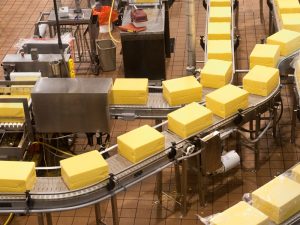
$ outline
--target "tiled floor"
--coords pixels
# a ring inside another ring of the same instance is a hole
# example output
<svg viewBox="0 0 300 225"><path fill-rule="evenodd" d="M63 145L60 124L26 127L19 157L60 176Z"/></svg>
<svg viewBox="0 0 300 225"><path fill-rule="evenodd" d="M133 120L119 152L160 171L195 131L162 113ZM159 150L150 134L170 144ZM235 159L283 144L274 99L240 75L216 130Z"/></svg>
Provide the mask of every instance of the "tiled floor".
<svg viewBox="0 0 300 225"><path fill-rule="evenodd" d="M270 132L264 136L260 143L261 155L261 167L255 174L253 170L254 164L254 154L250 151L243 148L243 168L237 168L224 175L218 175L208 180L207 204L203 208L199 204L193 179L189 179L189 209L187 215L182 218L177 205L174 201L164 196L162 210L157 210L155 191L155 176L151 177L135 185L125 192L118 194L118 201L120 221L120 225L134 224L139 225L185 225L200 224L195 215L205 216L219 212L240 201L243 194L254 190L299 161L300 157L300 138L296 138L296 145L290 144L291 94L289 88L285 86L282 90L282 94L284 105L284 112L278 129L278 138L274 140ZM33 25L41 11L49 10L52 6L52 0L0 0L0 60L8 53L13 53L17 50L13 47L20 38L30 37L33 33ZM238 32L241 38L241 42L238 52L238 69L248 69L248 57L255 44L265 37L265 28L260 24L258 0L240 0L239 23L239 28ZM185 74L186 59L185 14L184 0L175 0L170 12L170 21L171 37L176 37L175 52L167 61L167 78L173 78ZM87 207L78 210L53 213L53 225L96 225L93 207ZM112 138L112 144L114 144L118 135L143 124L154 124L154 121L146 120L138 120L131 122L121 121L113 121ZM176 194L175 189L175 183L172 167L163 171L163 191L172 195ZM205 22L205 12L202 6L202 1L197 0L196 4L197 26L197 43L199 43L199 36L204 34ZM33 225L38 223L35 215L29 216L15 216L12 225ZM112 214L109 201L101 202L103 221L107 224L112 224ZM121 77L123 73L121 56L117 54L117 71L103 74L104 76ZM197 60L203 60L203 52L197 44ZM61 2L66 5L74 2L70 0ZM231 142L227 144L229 150L234 148ZM1 215L0 224L7 218ZM267 6L265 6L265 15L268 15ZM121 48L118 46L118 53Z"/></svg>

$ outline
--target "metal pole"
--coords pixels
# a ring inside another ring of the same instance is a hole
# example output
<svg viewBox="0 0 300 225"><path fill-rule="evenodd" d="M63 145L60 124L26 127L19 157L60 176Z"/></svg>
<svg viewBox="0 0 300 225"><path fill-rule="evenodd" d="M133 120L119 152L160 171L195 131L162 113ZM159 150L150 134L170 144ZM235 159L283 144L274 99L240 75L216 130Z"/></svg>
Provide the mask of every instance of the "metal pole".
<svg viewBox="0 0 300 225"><path fill-rule="evenodd" d="M182 204L182 215L185 216L187 211L187 165L188 167L187 163L187 159L184 159L182 162L182 179L181 188L182 202L181 200Z"/></svg>
<svg viewBox="0 0 300 225"><path fill-rule="evenodd" d="M53 223L52 222L52 218L51 213L46 213L45 212L46 216L47 225L52 225Z"/></svg>
<svg viewBox="0 0 300 225"><path fill-rule="evenodd" d="M96 224L98 225L102 225L103 224L101 218L102 220L101 216L101 212L100 203L96 203L94 206L96 220Z"/></svg>
<svg viewBox="0 0 300 225"><path fill-rule="evenodd" d="M259 146L259 142L258 140L255 144L255 170L258 171L260 165L259 161L260 155ZM255 138L258 138L260 131L260 114L259 112L256 116L256 125L255 134Z"/></svg>
<svg viewBox="0 0 300 225"><path fill-rule="evenodd" d="M38 213L37 217L38 221L38 225L44 225L44 222L43 213Z"/></svg>
<svg viewBox="0 0 300 225"><path fill-rule="evenodd" d="M194 72L196 68L196 31L195 12L195 4L194 0L186 0L187 5L186 8L187 13L186 16L186 24L187 30L186 35L187 39L188 59L188 64L186 69L187 73L194 73Z"/></svg>
<svg viewBox="0 0 300 225"><path fill-rule="evenodd" d="M61 33L60 29L58 13L58 9L56 0L53 0L54 8L56 23L57 32L58 44L60 50L61 58L62 56L62 61L65 67L67 73L67 75L69 70L64 57L63 46L62 47Z"/></svg>
<svg viewBox="0 0 300 225"><path fill-rule="evenodd" d="M116 195L113 195L111 198L112 213L113 219L113 225L119 225L119 219L118 215L117 200Z"/></svg>

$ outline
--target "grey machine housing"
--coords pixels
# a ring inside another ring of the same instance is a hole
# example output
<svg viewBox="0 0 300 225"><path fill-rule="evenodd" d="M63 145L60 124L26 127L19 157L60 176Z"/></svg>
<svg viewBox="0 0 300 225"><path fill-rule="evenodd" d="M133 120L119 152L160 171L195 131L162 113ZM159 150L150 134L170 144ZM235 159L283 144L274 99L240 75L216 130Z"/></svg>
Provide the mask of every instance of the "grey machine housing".
<svg viewBox="0 0 300 225"><path fill-rule="evenodd" d="M31 94L36 131L40 133L73 132L89 132L93 133L100 132L110 132L110 120L108 98L113 82L111 78L42 78L37 81L34 87Z"/></svg>

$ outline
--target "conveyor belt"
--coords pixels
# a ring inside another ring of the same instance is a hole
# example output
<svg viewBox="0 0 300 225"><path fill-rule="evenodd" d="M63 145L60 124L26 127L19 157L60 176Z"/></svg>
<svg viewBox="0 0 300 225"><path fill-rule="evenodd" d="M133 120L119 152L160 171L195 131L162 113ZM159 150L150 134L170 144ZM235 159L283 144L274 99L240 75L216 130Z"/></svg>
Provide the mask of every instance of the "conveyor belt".
<svg viewBox="0 0 300 225"><path fill-rule="evenodd" d="M177 109L182 107L184 105L175 106L171 106L167 103L163 97L162 93L153 93L149 92L148 101L146 105L110 105L110 113L113 118L122 119L126 119L131 120L139 118L148 119L165 119L167 116L167 114ZM233 83L234 79L235 67L235 60L234 39L235 21L234 0L231 7L232 11L231 16L231 37L232 57L233 69L230 83ZM202 94L202 99L201 103L204 103L206 95L216 89L203 87ZM207 30L209 19L209 6L207 7L206 22L206 27L205 36L207 41ZM205 61L207 61L207 46L206 44L205 55Z"/></svg>
<svg viewBox="0 0 300 225"><path fill-rule="evenodd" d="M177 109L182 107L182 105L176 106L170 106L166 101L164 98L162 93L158 93L149 93L147 105L110 105L110 113L112 117L120 119L132 119L143 118L150 119L148 118L155 119L165 119L167 116L167 114ZM203 88L202 93L202 99L201 103L205 102L205 96L209 93L216 89L208 88Z"/></svg>
<svg viewBox="0 0 300 225"><path fill-rule="evenodd" d="M160 171L175 162L168 159L168 152L173 142L176 143L177 158L180 158L182 154L182 146L187 142L176 135L167 130L162 132L166 139L166 146L165 150L136 164L132 164L121 156L117 154L111 157L107 161L111 172L114 176L116 187L112 190L107 190L108 179L95 185L78 190L73 191L69 191L60 177L38 177L35 185L33 189L30 193L30 198L26 198L25 194L17 195L8 195L4 193L0 195L0 203L6 207L1 207L0 212L45 212L58 211L83 207L103 200L125 189L147 177ZM269 107L275 96L280 95L280 88L278 84L277 89L267 97L263 97L250 95L249 100L250 104L248 109L244 110L242 113L246 118L247 114L259 109L265 110L264 108ZM214 115L214 125L207 129L195 135L201 137L215 130L227 127L234 126L233 122L237 115L228 118L224 119ZM116 145L110 149L117 149Z"/></svg>
<svg viewBox="0 0 300 225"><path fill-rule="evenodd" d="M46 212L66 210L83 207L103 200L125 189L147 177L162 170L175 162L168 158L168 153L171 149L172 142L176 142L177 160L182 156L182 146L187 142L167 130L162 132L166 139L165 150L144 160L138 164L133 164L121 156L117 154L107 159L111 173L116 186L111 191L106 188L110 180L108 179L95 185L78 190L72 191L68 190L61 177L38 177L34 189L26 196L25 194L15 195L2 193L0 196L0 201L4 207L0 207L0 212ZM118 112L122 116L126 113L133 113L141 118L149 116L152 118L165 118L167 113L180 107L170 107L163 98L162 93L150 93L148 102L146 106L126 106L114 105L109 107L113 115L118 116ZM268 96L264 97L253 95L249 95L249 107L241 112L245 119L250 114L259 111L264 112L274 104L276 97L280 95L280 85ZM215 116L213 118L214 124L207 129L193 136L203 137L215 130L235 126L234 121L237 116L237 114L225 119ZM202 103L204 104L204 98L206 94L214 90L205 88L204 87ZM109 149L117 149L116 145Z"/></svg>

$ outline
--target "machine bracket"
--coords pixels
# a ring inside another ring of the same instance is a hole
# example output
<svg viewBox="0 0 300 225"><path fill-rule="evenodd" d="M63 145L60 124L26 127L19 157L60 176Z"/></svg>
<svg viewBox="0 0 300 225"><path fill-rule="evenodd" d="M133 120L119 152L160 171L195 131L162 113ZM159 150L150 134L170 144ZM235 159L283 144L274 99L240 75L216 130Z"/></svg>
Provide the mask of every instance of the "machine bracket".
<svg viewBox="0 0 300 225"><path fill-rule="evenodd" d="M106 187L108 191L110 191L114 189L116 184L116 182L114 178L114 174L109 174L110 177L109 178L108 177L109 181Z"/></svg>

